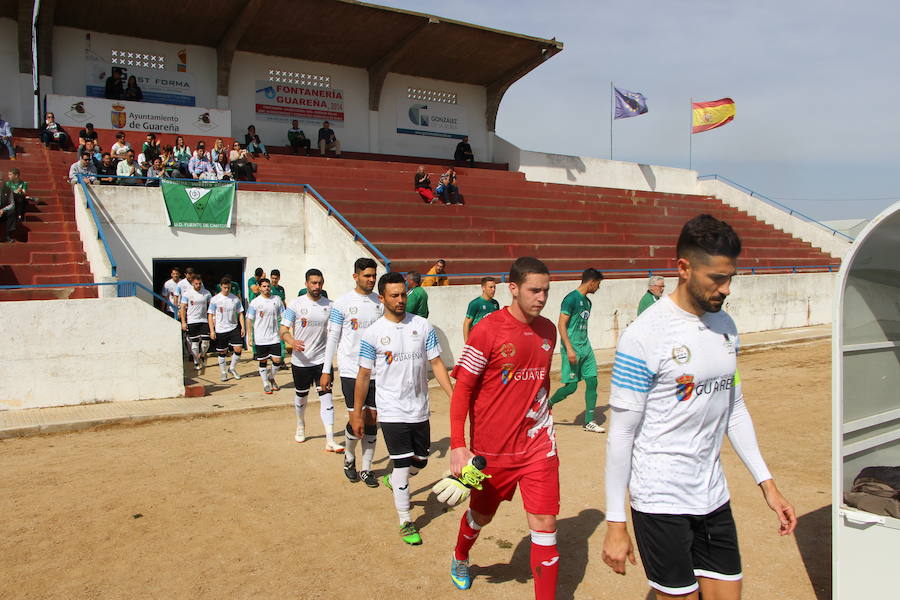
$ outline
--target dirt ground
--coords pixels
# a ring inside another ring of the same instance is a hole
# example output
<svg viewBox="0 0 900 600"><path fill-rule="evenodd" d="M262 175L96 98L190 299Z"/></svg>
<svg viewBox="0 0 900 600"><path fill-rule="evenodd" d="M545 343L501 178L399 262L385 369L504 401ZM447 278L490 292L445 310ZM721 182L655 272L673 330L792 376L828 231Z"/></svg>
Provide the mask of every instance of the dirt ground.
<svg viewBox="0 0 900 600"><path fill-rule="evenodd" d="M429 467L412 480L414 517L425 541L421 547L403 545L389 490L348 483L342 474L340 456L324 453L317 403L310 406L307 422L313 437L304 444L294 443L292 408L13 440L0 441L0 471L3 481L0 497L0 598L32 599L155 598L235 598L356 599L424 597L435 598L523 599L531 597L528 531L519 497L504 506L471 552L475 584L468 594L454 590L447 575L461 507L445 513L428 492L447 466L448 401L440 391L434 391L432 426L434 456ZM782 491L795 505L801 520L795 537L779 538L776 520L746 471L727 443L724 458L744 559L744 599L824 600L831 597L830 506L830 344L825 341L745 355L739 360L744 389L766 459ZM613 574L600 560L604 528L602 479L606 436L582 432L581 391L554 408L561 460L562 505L559 524L560 568L559 598L645 600L648 588L640 565L623 577ZM389 467L381 440L375 458L379 472ZM601 373L601 405L608 396L609 372ZM344 410L338 410L338 427L344 423Z"/></svg>

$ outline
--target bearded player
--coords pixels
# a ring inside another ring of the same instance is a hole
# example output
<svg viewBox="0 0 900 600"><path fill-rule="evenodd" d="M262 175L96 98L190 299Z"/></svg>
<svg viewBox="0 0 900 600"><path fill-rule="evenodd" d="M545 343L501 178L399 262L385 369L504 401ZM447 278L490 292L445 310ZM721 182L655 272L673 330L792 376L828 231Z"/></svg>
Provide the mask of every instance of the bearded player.
<svg viewBox="0 0 900 600"><path fill-rule="evenodd" d="M531 565L536 600L555 599L559 562L556 539L556 516L559 511L559 466L554 429L549 404L549 373L557 332L552 322L539 315L548 300L549 273L545 264L536 258L524 257L513 262L509 275L512 304L488 315L471 332L453 373L457 381L451 401L451 473L457 477L475 454L487 459L482 490L472 489L469 508L462 517L451 566L451 579L458 589L468 589L472 584L469 568L469 553L482 528L491 521L501 502L511 500L517 487L521 494L531 535ZM465 423L469 418L471 439L466 444Z"/></svg>

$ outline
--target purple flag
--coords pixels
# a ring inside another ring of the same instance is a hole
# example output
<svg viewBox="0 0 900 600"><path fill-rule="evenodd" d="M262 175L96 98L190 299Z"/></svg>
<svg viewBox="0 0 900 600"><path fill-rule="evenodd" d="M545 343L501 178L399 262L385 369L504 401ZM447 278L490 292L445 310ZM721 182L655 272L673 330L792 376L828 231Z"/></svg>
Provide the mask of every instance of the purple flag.
<svg viewBox="0 0 900 600"><path fill-rule="evenodd" d="M615 111L615 119L634 117L648 112L645 96L643 94L622 89L614 88L616 104Z"/></svg>

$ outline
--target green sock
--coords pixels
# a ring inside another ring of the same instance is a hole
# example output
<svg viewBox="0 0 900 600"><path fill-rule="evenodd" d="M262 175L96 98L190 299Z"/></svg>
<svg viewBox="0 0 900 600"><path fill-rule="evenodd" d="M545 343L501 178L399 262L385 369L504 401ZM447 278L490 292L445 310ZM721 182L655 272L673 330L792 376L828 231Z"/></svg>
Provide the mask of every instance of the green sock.
<svg viewBox="0 0 900 600"><path fill-rule="evenodd" d="M585 424L593 421L595 406L596 408L597 396L597 388L598 382L596 377L585 378L586 387L585 398L585 404L586 408L585 413Z"/></svg>
<svg viewBox="0 0 900 600"><path fill-rule="evenodd" d="M561 401L576 391L577 387L577 382L572 382L559 389L551 398L549 402L551 406Z"/></svg>

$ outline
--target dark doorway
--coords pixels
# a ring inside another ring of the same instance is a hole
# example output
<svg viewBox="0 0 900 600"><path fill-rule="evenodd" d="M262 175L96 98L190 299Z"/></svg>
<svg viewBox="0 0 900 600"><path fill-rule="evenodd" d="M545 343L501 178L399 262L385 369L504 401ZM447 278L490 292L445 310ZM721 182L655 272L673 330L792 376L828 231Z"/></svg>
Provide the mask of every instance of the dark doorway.
<svg viewBox="0 0 900 600"><path fill-rule="evenodd" d="M214 295L218 292L218 283L224 275L229 275L237 285L235 286L243 299L245 293L244 286L244 271L245 259L226 259L168 258L166 259L153 259L153 288L156 293L160 293L164 284L170 277L171 268L177 267L183 271L188 267L193 267L195 271L201 273L204 285L209 292ZM162 304L157 300L156 305Z"/></svg>

